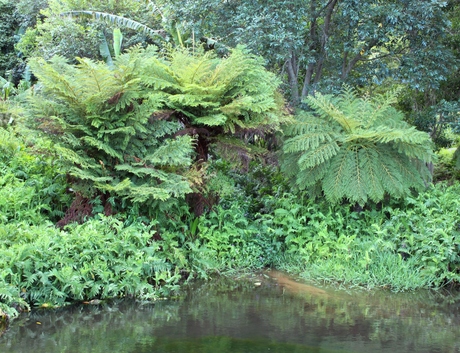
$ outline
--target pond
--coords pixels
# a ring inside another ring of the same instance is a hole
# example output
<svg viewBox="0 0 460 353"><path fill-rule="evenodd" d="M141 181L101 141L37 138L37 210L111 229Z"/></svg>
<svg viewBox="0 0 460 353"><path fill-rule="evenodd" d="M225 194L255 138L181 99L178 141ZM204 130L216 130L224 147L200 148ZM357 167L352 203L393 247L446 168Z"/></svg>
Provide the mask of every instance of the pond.
<svg viewBox="0 0 460 353"><path fill-rule="evenodd" d="M190 285L179 299L146 303L130 300L124 300L94 305L78 305L55 310L35 310L18 318L0 338L0 352L92 353L113 352L119 353L176 352L198 353L249 352L329 353L338 352L371 352L460 353L460 293L422 291L414 293L390 293L386 291L342 290L331 288L320 288L300 283L276 271L256 274L239 279L215 278L206 282L196 282Z"/></svg>

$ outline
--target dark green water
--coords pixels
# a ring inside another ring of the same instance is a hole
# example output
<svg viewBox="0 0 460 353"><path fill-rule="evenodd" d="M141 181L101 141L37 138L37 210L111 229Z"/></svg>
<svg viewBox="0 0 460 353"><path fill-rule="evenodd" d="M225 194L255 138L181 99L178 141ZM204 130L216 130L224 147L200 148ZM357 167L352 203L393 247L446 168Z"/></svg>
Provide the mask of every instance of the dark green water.
<svg viewBox="0 0 460 353"><path fill-rule="evenodd" d="M97 305L81 305L55 310L37 310L24 315L14 322L0 338L0 352L73 353L92 353L111 352L122 353L173 352L221 353L226 352L287 352L292 353L373 352L460 353L460 293L447 293L421 292L406 294L358 291L350 292L327 289L322 293L297 288L295 293L277 284L274 280L255 275L249 280L214 279L206 283L196 283L178 300L145 304L128 300Z"/></svg>

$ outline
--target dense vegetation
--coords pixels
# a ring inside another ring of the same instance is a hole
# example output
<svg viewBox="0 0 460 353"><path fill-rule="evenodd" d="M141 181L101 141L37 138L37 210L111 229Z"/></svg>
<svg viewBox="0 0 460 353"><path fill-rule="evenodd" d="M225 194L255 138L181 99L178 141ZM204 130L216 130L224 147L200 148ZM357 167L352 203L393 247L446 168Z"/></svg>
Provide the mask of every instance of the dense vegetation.
<svg viewBox="0 0 460 353"><path fill-rule="evenodd" d="M7 33L28 27L17 46L0 59L5 63L17 49L26 61L8 64L7 73L23 72L21 80L5 74L0 101L0 317L12 317L31 306L61 306L74 301L130 296L152 299L177 294L183 281L218 273L274 267L301 274L310 279L398 291L460 284L459 176L457 159L458 97L455 93L457 53L452 49L456 41L457 5L426 1L421 11L390 1L352 6L353 1L331 1L323 9L314 0L299 24L270 1L265 17L254 19L261 11L235 2L220 2L207 22L194 21L209 6L197 0L179 10L171 3L127 0L118 2L58 1L41 2L42 13L31 0L21 0L16 6L5 0L0 2L13 16L1 31ZM227 20L257 26L260 43L238 31L223 33ZM280 24L267 33L267 19L275 13ZM77 48L69 33L86 38ZM434 104L421 104L422 97L431 97ZM339 79L333 75L337 66L343 68ZM93 18L81 9L99 12ZM236 44L243 38L247 47Z"/></svg>

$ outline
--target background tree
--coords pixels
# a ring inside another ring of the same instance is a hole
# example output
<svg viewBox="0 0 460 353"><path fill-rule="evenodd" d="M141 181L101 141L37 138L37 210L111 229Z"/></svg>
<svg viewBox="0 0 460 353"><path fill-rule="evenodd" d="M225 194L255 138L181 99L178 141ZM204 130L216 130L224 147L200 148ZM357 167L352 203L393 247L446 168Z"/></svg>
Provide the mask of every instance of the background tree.
<svg viewBox="0 0 460 353"><path fill-rule="evenodd" d="M8 76L7 72L13 69L18 64L19 60L15 52L14 47L16 40L16 35L19 25L19 19L15 11L15 6L13 2L5 0L1 0L0 3L0 77L6 78Z"/></svg>
<svg viewBox="0 0 460 353"><path fill-rule="evenodd" d="M426 0L418 1L381 1L335 0L323 1L315 0L303 1L297 0L275 1L207 1L198 0L189 2L170 1L171 15L185 21L198 36L214 37L230 46L240 43L246 43L256 53L264 57L271 68L276 70L286 78L285 83L292 102L296 104L309 94L317 90L324 92L337 92L343 82L358 86L380 83L391 77L418 89L438 86L450 72L454 59L449 49L442 40L450 26L444 7L446 2Z"/></svg>
<svg viewBox="0 0 460 353"><path fill-rule="evenodd" d="M379 202L387 195L398 198L408 195L411 188L420 189L425 188L429 175L426 163L431 162L433 155L428 134L418 131L403 121L403 114L393 108L392 104L396 103L396 91L374 97L357 98L352 89L346 89L339 96L325 95L308 96L306 101L312 110L299 112L296 122L287 128L286 133L288 137L283 147L285 155L283 169L300 189L319 187L329 202L337 203L344 199L362 206L369 201Z"/></svg>
<svg viewBox="0 0 460 353"><path fill-rule="evenodd" d="M161 27L161 15L155 5L149 1L143 2L132 0L124 0L115 2L78 0L74 1L67 0L63 1L48 0L47 7L41 10L40 19L34 27L29 27L17 47L26 57L40 56L48 59L55 55L61 55L73 61L77 56L102 59L99 48L103 38L112 38L113 29L117 27L118 23L108 23L104 21L94 21L92 17L76 16L69 15L74 11L95 11L124 17L143 24L151 28ZM139 43L152 43L152 39L143 31L124 29L124 49Z"/></svg>
<svg viewBox="0 0 460 353"><path fill-rule="evenodd" d="M423 90L415 89L411 89L405 90L404 94L399 98L398 108L405 112L408 121L419 129L428 132L433 140L436 144L437 149L444 147L450 147L457 143L453 139L452 131L456 133L460 132L459 125L458 115L460 108L459 100L460 98L460 78L458 65L453 65L445 81L435 88L427 86ZM446 34L443 39L443 45L449 48L455 57L455 62L459 63L460 57L459 47L460 41L460 5L458 1L449 1L444 10L451 24Z"/></svg>

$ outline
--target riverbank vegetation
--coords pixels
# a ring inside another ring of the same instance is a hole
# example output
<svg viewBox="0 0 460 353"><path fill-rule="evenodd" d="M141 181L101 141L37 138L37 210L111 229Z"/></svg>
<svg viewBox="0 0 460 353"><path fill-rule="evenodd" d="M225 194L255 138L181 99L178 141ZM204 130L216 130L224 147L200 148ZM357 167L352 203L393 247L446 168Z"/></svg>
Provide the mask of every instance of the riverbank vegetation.
<svg viewBox="0 0 460 353"><path fill-rule="evenodd" d="M329 48L311 37L311 52L332 50L329 57L309 56L296 44L270 48L265 41L258 47L248 40L245 47L234 43L235 38L209 39L206 25L194 32L186 15L178 22L181 12L172 5L147 3L153 16L148 23L136 1L123 1L116 10L83 1L51 1L37 22L31 20L37 12L24 0L14 9L15 21L29 26L15 50L20 50L28 58L5 75L0 102L0 317L13 317L34 306L55 307L78 301L124 297L155 299L179 294L181 284L195 278L272 267L301 275L311 280L401 291L460 284L460 251L458 159L458 97L452 94L456 71L447 71L447 61L457 62L455 51L448 48L456 41L455 31L447 38L448 19L456 20L457 8L431 5L432 18L443 18L430 28L431 16L416 19L445 42L427 42L424 58L405 51L405 42L416 45L410 31L394 24L391 41L380 28L375 34L388 39L374 44L370 31L363 38L362 50L354 53L359 43L349 38L348 62L337 85L331 85L334 65L339 65L336 39L333 35ZM418 68L435 50L447 57L429 83ZM329 22L352 13L346 2L331 1L323 10ZM82 47L53 43L75 26L87 39ZM109 15L115 13L162 28L153 41L137 24ZM94 17L72 15L81 6L108 13ZM307 72L290 72L294 61L315 63ZM392 57L412 63L415 72L392 61ZM381 20L385 9L375 5L373 21ZM343 30L337 22L333 34L339 39ZM434 103L428 107L421 104L423 94ZM54 26L58 35L49 37L49 27ZM391 13L402 21L407 13ZM21 80L13 75L22 67ZM223 29L215 22L216 36Z"/></svg>

